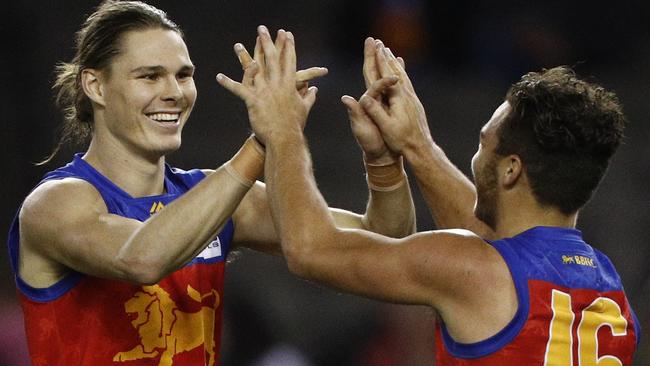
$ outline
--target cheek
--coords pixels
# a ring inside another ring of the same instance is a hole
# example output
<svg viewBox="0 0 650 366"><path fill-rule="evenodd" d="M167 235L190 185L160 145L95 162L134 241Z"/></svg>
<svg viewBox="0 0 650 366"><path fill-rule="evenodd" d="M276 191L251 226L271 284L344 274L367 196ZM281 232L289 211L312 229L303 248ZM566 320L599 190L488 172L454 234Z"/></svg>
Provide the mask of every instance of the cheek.
<svg viewBox="0 0 650 366"><path fill-rule="evenodd" d="M193 106L197 98L197 91L193 80L185 86L184 94L187 100L190 107Z"/></svg>

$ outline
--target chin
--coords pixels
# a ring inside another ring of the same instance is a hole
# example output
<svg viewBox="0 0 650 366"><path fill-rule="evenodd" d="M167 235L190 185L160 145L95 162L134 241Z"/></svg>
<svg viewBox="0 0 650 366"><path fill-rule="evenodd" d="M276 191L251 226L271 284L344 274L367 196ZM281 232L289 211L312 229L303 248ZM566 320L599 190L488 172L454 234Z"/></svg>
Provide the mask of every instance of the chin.
<svg viewBox="0 0 650 366"><path fill-rule="evenodd" d="M162 144L157 145L150 150L157 155L162 156L168 155L175 152L180 149L181 145L180 139L179 141L175 142L170 142Z"/></svg>

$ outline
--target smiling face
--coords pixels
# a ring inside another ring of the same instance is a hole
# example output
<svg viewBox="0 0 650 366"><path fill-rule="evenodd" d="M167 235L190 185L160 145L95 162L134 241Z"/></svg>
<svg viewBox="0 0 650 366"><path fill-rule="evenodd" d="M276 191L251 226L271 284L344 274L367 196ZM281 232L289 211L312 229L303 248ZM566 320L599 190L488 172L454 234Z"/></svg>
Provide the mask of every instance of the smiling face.
<svg viewBox="0 0 650 366"><path fill-rule="evenodd" d="M508 103L504 102L496 110L489 121L485 124L481 131L479 146L477 151L472 159L472 171L477 192L477 200L475 204L474 212L475 216L495 230L498 211L498 206L497 202L499 194L498 186L497 169L498 156L495 151L498 145L498 138L497 131L499 126L510 111L510 107Z"/></svg>
<svg viewBox="0 0 650 366"><path fill-rule="evenodd" d="M182 129L190 114L196 99L196 90L193 78L194 67L191 61L184 41L177 32L158 28L144 30L127 32L121 37L119 54L112 61L108 69L102 73L103 102L100 121L96 121L98 133L94 138L107 139L133 153L156 159L180 148Z"/></svg>

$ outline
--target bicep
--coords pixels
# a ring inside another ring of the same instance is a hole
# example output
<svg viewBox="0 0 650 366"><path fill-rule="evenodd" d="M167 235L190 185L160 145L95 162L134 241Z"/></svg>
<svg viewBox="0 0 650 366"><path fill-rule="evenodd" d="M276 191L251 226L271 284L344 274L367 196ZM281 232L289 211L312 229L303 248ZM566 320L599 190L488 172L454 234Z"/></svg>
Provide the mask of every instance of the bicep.
<svg viewBox="0 0 650 366"><path fill-rule="evenodd" d="M472 287L478 274L476 262L480 259L485 243L474 236L452 234L445 232L428 232L418 233L402 239L394 239L362 230L339 230L331 239L344 244L328 246L324 246L315 253L305 253L303 260L309 262L305 268L307 277L332 286L344 291L384 301L408 304L428 305L438 309L445 309L466 290ZM464 255L458 255L462 249Z"/></svg>
<svg viewBox="0 0 650 366"><path fill-rule="evenodd" d="M244 198L234 213L233 218L235 225L235 231L234 242L236 246L241 246L271 254L282 254L280 240L275 229L272 218L265 184L258 181L251 189ZM334 208L329 208L330 212L337 227L351 229L365 229L363 222L363 216L346 210Z"/></svg>
<svg viewBox="0 0 650 366"><path fill-rule="evenodd" d="M86 182L69 180L47 183L35 190L25 202L20 214L21 257L20 274L28 283L44 285L55 282L66 273L68 269L96 276L110 278L125 278L124 272L116 263L116 258L120 249L129 238L143 223L108 213L99 193Z"/></svg>

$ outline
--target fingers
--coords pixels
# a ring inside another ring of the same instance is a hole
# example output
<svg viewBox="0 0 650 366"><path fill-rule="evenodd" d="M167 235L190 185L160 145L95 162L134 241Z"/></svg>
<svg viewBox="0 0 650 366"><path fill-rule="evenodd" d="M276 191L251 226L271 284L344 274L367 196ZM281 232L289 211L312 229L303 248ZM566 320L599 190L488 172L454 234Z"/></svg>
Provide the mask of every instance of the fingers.
<svg viewBox="0 0 650 366"><path fill-rule="evenodd" d="M242 67L243 71L244 70L249 67L252 62L253 62L253 58L250 55L244 46L240 43L236 43L234 46L234 50Z"/></svg>
<svg viewBox="0 0 650 366"><path fill-rule="evenodd" d="M262 50L264 54L265 64L266 68L265 71L269 71L264 74L274 77L277 77L278 73L279 60L279 56L268 30L266 26L260 25L258 28L258 34L260 41Z"/></svg>
<svg viewBox="0 0 650 366"><path fill-rule="evenodd" d="M234 50L242 67L244 74L242 80L242 84L249 86L253 85L253 82L255 74L256 73L246 72L255 62L246 49L241 43L236 43L234 46Z"/></svg>
<svg viewBox="0 0 650 366"><path fill-rule="evenodd" d="M368 127L372 128L372 122L369 118L365 113L362 107L354 98L347 95L341 97L342 104L344 104L348 112L349 121L353 133L358 142L361 144L364 140L364 136L368 134Z"/></svg>
<svg viewBox="0 0 650 366"><path fill-rule="evenodd" d="M293 34L290 32L284 32L286 39L284 42L284 46L281 53L282 70L285 77L296 78L296 59L295 42ZM278 39L280 36L278 34Z"/></svg>
<svg viewBox="0 0 650 366"><path fill-rule="evenodd" d="M412 84L404 68L404 63L403 58L400 63L400 58L395 57L391 50L388 48L384 48L384 56L386 60L388 65L393 72L400 77L400 79L409 90L414 91Z"/></svg>
<svg viewBox="0 0 650 366"><path fill-rule="evenodd" d="M250 92L245 86L240 83L235 81L220 72L216 77L218 83L229 91L237 96L243 100L247 100L250 96ZM253 67L249 67L249 69L256 67L254 65Z"/></svg>
<svg viewBox="0 0 650 366"><path fill-rule="evenodd" d="M386 49L383 44L378 44L376 50L376 60L378 72L380 77L385 77L391 75L395 73L388 64L387 55Z"/></svg>
<svg viewBox="0 0 650 366"><path fill-rule="evenodd" d="M367 89L379 78L379 74L376 65L376 50L377 48L375 39L369 37L365 39L364 48L364 53L363 74L365 83Z"/></svg>
<svg viewBox="0 0 650 366"><path fill-rule="evenodd" d="M254 61L249 65L249 67L244 70L243 81L242 79L242 84L247 87L252 87L254 84L254 80L257 74L259 74L260 69L259 68L258 64Z"/></svg>
<svg viewBox="0 0 650 366"><path fill-rule="evenodd" d="M364 95L366 95L374 99L379 99L382 94L389 88L397 83L400 79L396 76L392 75L387 77L382 78L374 82Z"/></svg>
<svg viewBox="0 0 650 366"><path fill-rule="evenodd" d="M380 102L373 98L367 95L363 95L359 102L366 114L368 114L373 121L381 128L381 126L385 126L389 122L390 118L387 111L382 107Z"/></svg>
<svg viewBox="0 0 650 366"><path fill-rule="evenodd" d="M306 107L308 112L310 111L315 102L317 93L318 92L318 88L314 86L313 86L308 89L308 90L306 94L303 99L303 101Z"/></svg>
<svg viewBox="0 0 650 366"><path fill-rule="evenodd" d="M403 58L401 57L397 57L397 60L403 69L405 70L405 62Z"/></svg>
<svg viewBox="0 0 650 366"><path fill-rule="evenodd" d="M261 69L265 69L266 65L264 52L261 43L260 37L258 35L256 38L256 42L254 50L254 60L257 62Z"/></svg>
<svg viewBox="0 0 650 366"><path fill-rule="evenodd" d="M350 118L351 122L354 123L359 117L363 116L363 109L359 103L352 97L347 95L341 96L341 101L347 108Z"/></svg>
<svg viewBox="0 0 650 366"><path fill-rule="evenodd" d="M277 51L279 55L284 47L287 37L286 36L286 31L283 29L279 29L277 32L276 38L274 44L276 51Z"/></svg>
<svg viewBox="0 0 650 366"><path fill-rule="evenodd" d="M328 69L323 67L312 67L307 69L296 71L296 79L297 83L310 81L316 78L324 76L328 74Z"/></svg>

